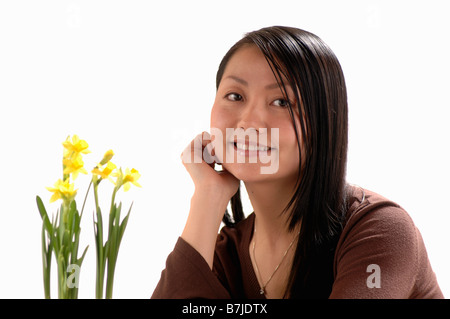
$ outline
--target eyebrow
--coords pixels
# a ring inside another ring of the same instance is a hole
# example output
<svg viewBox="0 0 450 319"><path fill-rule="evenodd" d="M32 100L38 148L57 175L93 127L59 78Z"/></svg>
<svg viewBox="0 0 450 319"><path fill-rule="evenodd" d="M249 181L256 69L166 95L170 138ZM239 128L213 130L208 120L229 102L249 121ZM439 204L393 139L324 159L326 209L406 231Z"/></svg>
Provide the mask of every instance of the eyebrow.
<svg viewBox="0 0 450 319"><path fill-rule="evenodd" d="M245 86L248 86L248 82L243 79L236 76L230 75L225 78L226 79L231 79Z"/></svg>
<svg viewBox="0 0 450 319"><path fill-rule="evenodd" d="M232 75L230 75L225 78L226 79L231 79L245 86L248 86L248 82L245 80L239 77ZM274 83L266 86L265 88L269 90L280 88L280 86L278 83ZM286 86L290 86L288 83L284 85Z"/></svg>

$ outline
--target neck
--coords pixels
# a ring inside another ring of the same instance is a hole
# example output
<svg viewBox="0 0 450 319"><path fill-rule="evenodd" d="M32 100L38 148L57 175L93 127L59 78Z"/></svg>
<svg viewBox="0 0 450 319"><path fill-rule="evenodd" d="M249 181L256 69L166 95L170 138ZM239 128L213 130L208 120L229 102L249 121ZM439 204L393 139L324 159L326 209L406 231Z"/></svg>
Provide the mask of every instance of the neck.
<svg viewBox="0 0 450 319"><path fill-rule="evenodd" d="M274 249L285 248L287 242L288 244L299 230L290 233L288 228L290 209L282 213L292 196L294 190L293 186L286 186L286 183L274 183L273 181L269 183L244 183L255 214L255 231L258 232L257 238L259 242L263 243Z"/></svg>

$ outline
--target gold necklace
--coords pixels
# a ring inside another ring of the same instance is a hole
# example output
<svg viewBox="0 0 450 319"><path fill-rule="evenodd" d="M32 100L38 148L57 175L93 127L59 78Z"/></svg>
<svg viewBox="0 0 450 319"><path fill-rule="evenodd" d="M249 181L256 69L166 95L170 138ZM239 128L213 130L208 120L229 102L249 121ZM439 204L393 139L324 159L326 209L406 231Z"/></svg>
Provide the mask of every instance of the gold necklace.
<svg viewBox="0 0 450 319"><path fill-rule="evenodd" d="M279 264L278 264L273 272L269 278L263 286L260 286L260 294L263 295L265 294L265 289L268 284L284 260L288 252L289 251L298 235L299 235L300 231L299 231L291 242L290 244L284 253L284 254ZM253 244L252 249L255 266L258 278L259 276L261 280L261 282L263 282L263 281L258 268L255 253L255 245L256 241L255 238L256 230L256 226L254 229L253 240Z"/></svg>

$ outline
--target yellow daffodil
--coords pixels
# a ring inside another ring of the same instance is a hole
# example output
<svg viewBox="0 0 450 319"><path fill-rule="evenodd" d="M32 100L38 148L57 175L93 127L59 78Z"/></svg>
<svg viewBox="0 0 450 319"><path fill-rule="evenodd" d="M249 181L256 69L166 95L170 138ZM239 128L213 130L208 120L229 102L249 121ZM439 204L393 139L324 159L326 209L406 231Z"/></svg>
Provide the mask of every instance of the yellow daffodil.
<svg viewBox="0 0 450 319"><path fill-rule="evenodd" d="M64 157L66 158L75 156L76 158L78 154L87 154L91 152L88 150L89 144L84 140L79 139L78 135L73 135L72 139L70 139L70 135L66 140L66 141L62 143L64 147Z"/></svg>
<svg viewBox="0 0 450 319"><path fill-rule="evenodd" d="M116 165L109 161L108 161L106 165L100 163L99 165L92 170L92 173L101 177L101 179L109 179L114 183L110 177L115 169L116 169Z"/></svg>
<svg viewBox="0 0 450 319"><path fill-rule="evenodd" d="M87 172L84 167L84 163L80 155L79 155L74 158L67 158L63 159L63 161L64 169L63 174L72 174L73 180L77 178L79 173L87 174Z"/></svg>
<svg viewBox="0 0 450 319"><path fill-rule="evenodd" d="M50 203L51 203L59 199L62 199L66 201L70 201L72 199L76 196L77 190L74 190L74 184L69 181L68 179L64 181L63 182L60 178L54 185L54 187L47 187L48 190L53 193L52 198L51 196Z"/></svg>
<svg viewBox="0 0 450 319"><path fill-rule="evenodd" d="M140 177L141 176L137 170L133 168L131 171L127 168L124 175L121 169L116 173L113 175L118 177L116 185L117 188L120 188L122 186L124 187L124 191L127 192L130 188L130 183L131 183L138 187L142 187L141 186L137 181Z"/></svg>
<svg viewBox="0 0 450 319"><path fill-rule="evenodd" d="M114 155L114 152L112 150L108 150L104 155L103 159L100 162L101 165L104 165L110 161Z"/></svg>
<svg viewBox="0 0 450 319"><path fill-rule="evenodd" d="M131 183L138 187L142 187L141 186L137 181L140 177L141 176L137 170L133 168L131 171L128 169L127 168L124 176L123 179L124 192L128 191L130 188L130 183Z"/></svg>

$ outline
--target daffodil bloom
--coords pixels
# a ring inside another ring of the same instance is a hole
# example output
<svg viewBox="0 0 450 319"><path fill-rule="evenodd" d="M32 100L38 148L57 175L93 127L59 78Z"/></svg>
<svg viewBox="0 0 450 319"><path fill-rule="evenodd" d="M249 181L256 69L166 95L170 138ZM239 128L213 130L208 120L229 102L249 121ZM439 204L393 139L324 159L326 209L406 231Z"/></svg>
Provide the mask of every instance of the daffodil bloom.
<svg viewBox="0 0 450 319"><path fill-rule="evenodd" d="M73 158L67 158L63 159L63 161L64 169L63 174L72 174L73 179L75 180L78 176L79 173L87 174L87 172L84 167L84 163L80 155L77 156Z"/></svg>
<svg viewBox="0 0 450 319"><path fill-rule="evenodd" d="M124 187L124 191L127 192L130 188L130 183L131 183L138 187L142 187L141 186L137 181L140 177L141 176L137 170L133 168L131 171L127 168L125 172L125 174L123 174L121 168L118 173L117 173L113 175L118 177L116 187L119 188L122 186Z"/></svg>
<svg viewBox="0 0 450 319"><path fill-rule="evenodd" d="M131 183L138 187L142 187L141 186L137 181L140 177L141 176L137 170L133 168L131 171L128 169L126 169L125 176L124 174L123 181L124 191L128 191L130 188L130 183Z"/></svg>
<svg viewBox="0 0 450 319"><path fill-rule="evenodd" d="M92 170L92 173L101 177L101 179L109 179L114 183L110 177L115 169L116 169L116 165L109 161L108 161L106 165L107 166L100 164Z"/></svg>
<svg viewBox="0 0 450 319"><path fill-rule="evenodd" d="M47 187L48 190L53 193L52 198L51 196L50 203L51 203L59 199L63 199L65 201L70 201L76 196L77 190L74 190L74 184L69 181L68 179L64 181L63 182L60 178L54 185L54 187Z"/></svg>
<svg viewBox="0 0 450 319"><path fill-rule="evenodd" d="M104 165L110 161L114 155L114 152L112 150L108 150L104 155L103 159L100 162L101 165Z"/></svg>
<svg viewBox="0 0 450 319"><path fill-rule="evenodd" d="M89 144L84 140L79 139L78 135L73 135L72 140L70 140L70 135L62 144L64 147L64 158L73 157L71 156L76 156L79 154L87 154L91 152L88 150Z"/></svg>

